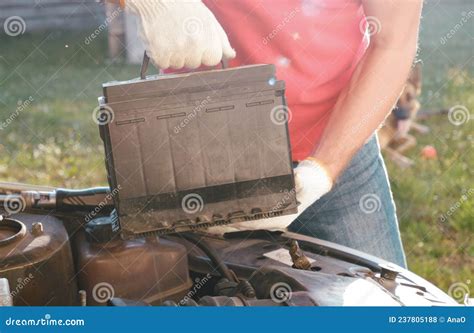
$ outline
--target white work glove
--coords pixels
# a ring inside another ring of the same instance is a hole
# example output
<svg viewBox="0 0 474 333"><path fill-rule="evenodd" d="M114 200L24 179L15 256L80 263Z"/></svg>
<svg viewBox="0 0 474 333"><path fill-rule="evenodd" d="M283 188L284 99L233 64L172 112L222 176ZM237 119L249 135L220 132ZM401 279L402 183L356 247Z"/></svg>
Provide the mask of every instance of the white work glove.
<svg viewBox="0 0 474 333"><path fill-rule="evenodd" d="M247 230L257 230L261 229L270 230L283 230L289 226L295 219L322 196L330 191L333 185L333 181L324 167L313 158L304 160L294 169L296 196L299 203L298 208L298 212L294 214L253 221L242 222L226 225L208 228L208 233L221 234L231 232Z"/></svg>
<svg viewBox="0 0 474 333"><path fill-rule="evenodd" d="M147 54L156 67L163 69L171 68L178 69L185 67L190 68L196 68L202 65L215 66L223 59L234 58L236 54L229 43L227 35L210 10L199 0L125 0L125 8L138 15L140 21L139 26L142 38L145 44Z"/></svg>

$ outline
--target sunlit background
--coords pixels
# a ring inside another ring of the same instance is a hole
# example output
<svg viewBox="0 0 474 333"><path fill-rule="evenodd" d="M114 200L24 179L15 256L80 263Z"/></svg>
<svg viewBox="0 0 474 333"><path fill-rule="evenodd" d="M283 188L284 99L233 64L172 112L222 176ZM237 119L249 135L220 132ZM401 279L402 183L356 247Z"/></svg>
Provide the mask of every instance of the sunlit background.
<svg viewBox="0 0 474 333"><path fill-rule="evenodd" d="M115 8L109 8L107 13L104 5L91 1L17 1L3 0L0 5L0 180L22 182L72 188L106 185L103 151L97 128L92 116L101 92L101 84L108 81L130 79L139 76L139 64L130 64L128 60L137 61L142 51L138 45L131 54L123 46L127 41L123 32L133 28L133 23ZM416 134L418 144L405 155L415 161L414 166L402 170L387 158L388 166L410 269L446 290L460 284L467 289L474 289L474 209L474 70L473 66L474 42L474 7L471 1L426 1L423 15L418 59L422 61L423 81L419 122L431 128L427 135ZM25 22L18 30L6 31L7 19L18 15ZM424 146L433 146L437 152L437 159L427 159L421 155Z"/></svg>

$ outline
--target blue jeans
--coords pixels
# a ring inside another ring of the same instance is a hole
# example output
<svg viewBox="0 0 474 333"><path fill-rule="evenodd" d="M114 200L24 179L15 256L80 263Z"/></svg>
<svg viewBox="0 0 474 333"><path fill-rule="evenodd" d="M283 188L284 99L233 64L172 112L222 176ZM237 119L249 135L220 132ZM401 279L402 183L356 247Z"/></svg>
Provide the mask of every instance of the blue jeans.
<svg viewBox="0 0 474 333"><path fill-rule="evenodd" d="M332 190L317 201L298 217L289 227L290 231L299 233L329 241L359 250L405 267L406 261L399 230L394 204L384 163L376 136L369 140L354 157L347 168L339 178Z"/></svg>

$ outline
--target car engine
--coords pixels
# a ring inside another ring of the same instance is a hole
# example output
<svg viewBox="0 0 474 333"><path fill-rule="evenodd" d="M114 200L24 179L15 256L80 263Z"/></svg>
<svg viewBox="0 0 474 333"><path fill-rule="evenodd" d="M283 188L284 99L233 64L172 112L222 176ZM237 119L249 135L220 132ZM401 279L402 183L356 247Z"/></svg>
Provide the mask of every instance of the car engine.
<svg viewBox="0 0 474 333"><path fill-rule="evenodd" d="M403 306L457 305L455 301L435 286L407 270L364 253L318 239L287 232L251 231L226 234L222 236L210 235L203 232L169 234L164 236L151 235L132 239L122 239L117 229L114 215L94 218L83 227L81 223L67 214L57 217L45 214L17 214L3 218L0 227L0 302L17 306L32 305L64 306L69 305L99 306L103 305L114 306L154 305L163 306Z"/></svg>

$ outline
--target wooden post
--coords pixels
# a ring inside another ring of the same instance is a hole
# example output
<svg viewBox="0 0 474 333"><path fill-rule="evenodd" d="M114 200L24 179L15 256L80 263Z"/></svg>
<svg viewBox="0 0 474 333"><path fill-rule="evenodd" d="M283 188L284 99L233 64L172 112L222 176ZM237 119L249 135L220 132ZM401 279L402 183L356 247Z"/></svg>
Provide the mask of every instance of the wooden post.
<svg viewBox="0 0 474 333"><path fill-rule="evenodd" d="M105 7L106 11L106 19L108 23L108 49L109 57L113 60L120 56L123 50L124 40L124 35L125 31L124 26L123 12L117 5L110 3L106 3Z"/></svg>
<svg viewBox="0 0 474 333"><path fill-rule="evenodd" d="M127 62L134 64L141 64L143 59L143 53L145 49L144 45L141 40L138 30L138 18L134 15L130 13L125 13L125 36L126 50Z"/></svg>

